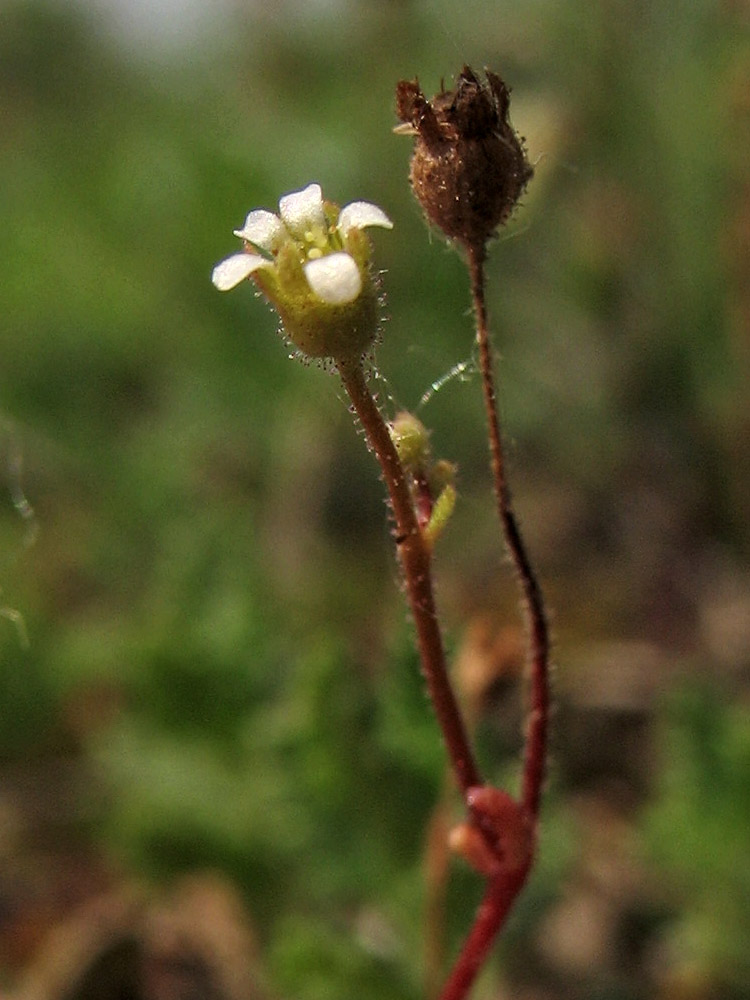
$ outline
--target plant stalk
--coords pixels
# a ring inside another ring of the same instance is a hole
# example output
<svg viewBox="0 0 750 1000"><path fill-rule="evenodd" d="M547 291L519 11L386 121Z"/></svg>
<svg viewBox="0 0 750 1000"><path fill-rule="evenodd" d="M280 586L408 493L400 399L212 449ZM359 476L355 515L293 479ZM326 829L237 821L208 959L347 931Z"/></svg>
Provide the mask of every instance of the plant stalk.
<svg viewBox="0 0 750 1000"><path fill-rule="evenodd" d="M488 955L497 934L502 927L508 914L528 875L531 863L516 873L503 874L489 880L484 896L461 952L439 996L439 1000L464 1000L468 993Z"/></svg>
<svg viewBox="0 0 750 1000"><path fill-rule="evenodd" d="M541 791L545 772L549 710L549 636L542 593L526 550L513 508L506 473L506 466L499 418L486 305L484 267L486 256L485 245L466 246L472 297L476 320L476 333L488 429L493 483L498 514L507 548L516 571L522 593L530 648L530 701L525 739L521 795L521 806L537 826ZM494 940L525 883L534 861L531 853L527 864L516 872L506 872L490 880L472 926L440 996L440 1000L464 1000L487 956Z"/></svg>
<svg viewBox="0 0 750 1000"><path fill-rule="evenodd" d="M541 792L546 766L549 712L549 666L550 642L543 595L528 555L514 511L506 474L506 466L498 410L486 305L484 267L486 252L483 245L466 247L476 325L476 332L489 438L492 474L498 514L509 553L517 574L523 598L530 653L530 692L524 752L521 803L531 818L538 819Z"/></svg>
<svg viewBox="0 0 750 1000"><path fill-rule="evenodd" d="M370 390L361 364L340 364L339 375L381 468L388 492L396 527L395 537L406 586L408 600L416 628L421 667L458 784L464 796L469 789L483 783L448 674L443 642L436 611L432 580L430 552L419 527L407 478L384 418Z"/></svg>

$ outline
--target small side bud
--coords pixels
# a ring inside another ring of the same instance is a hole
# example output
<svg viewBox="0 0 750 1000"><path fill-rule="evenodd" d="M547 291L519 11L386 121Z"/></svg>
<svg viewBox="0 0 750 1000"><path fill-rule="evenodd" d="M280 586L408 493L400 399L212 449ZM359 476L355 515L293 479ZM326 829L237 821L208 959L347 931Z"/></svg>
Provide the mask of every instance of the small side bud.
<svg viewBox="0 0 750 1000"><path fill-rule="evenodd" d="M398 116L404 127L396 130L403 134L416 134L416 142L411 162L410 177L414 193L430 222L442 230L449 239L455 239L468 248L482 248L498 227L506 222L533 173L527 160L522 139L515 132L509 120L509 90L500 77L487 70L487 83L483 84L469 67L465 66L459 75L455 91L443 91L428 102L416 81L401 81L397 86L396 107Z"/></svg>
<svg viewBox="0 0 750 1000"><path fill-rule="evenodd" d="M401 411L391 423L389 429L400 460L406 470L414 474L422 473L426 469L430 459L429 433L419 419L406 411Z"/></svg>
<svg viewBox="0 0 750 1000"><path fill-rule="evenodd" d="M429 433L419 419L409 412L401 411L389 425L390 434L402 465L410 480L410 487L420 529L428 547L432 548L444 529L455 507L456 493L454 486L456 468L453 463L443 460L432 463L429 438Z"/></svg>
<svg viewBox="0 0 750 1000"><path fill-rule="evenodd" d="M430 486L434 494L439 495L446 487L454 485L457 471L457 467L455 463L442 459L436 461L430 470L429 478Z"/></svg>

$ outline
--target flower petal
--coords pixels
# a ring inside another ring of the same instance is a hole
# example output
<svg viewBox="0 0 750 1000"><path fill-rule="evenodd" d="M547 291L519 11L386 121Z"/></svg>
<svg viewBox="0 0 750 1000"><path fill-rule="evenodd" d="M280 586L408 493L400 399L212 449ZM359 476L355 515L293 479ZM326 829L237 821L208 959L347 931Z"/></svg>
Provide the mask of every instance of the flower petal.
<svg viewBox="0 0 750 1000"><path fill-rule="evenodd" d="M259 255L246 253L239 253L231 256L222 261L212 270L212 281L219 290L230 290L260 267L270 267L269 262Z"/></svg>
<svg viewBox="0 0 750 1000"><path fill-rule="evenodd" d="M363 201L357 201L347 205L341 210L337 225L340 232L344 235L352 228L362 229L368 226L378 226L389 229L393 229L393 224L384 212L376 205Z"/></svg>
<svg viewBox="0 0 750 1000"><path fill-rule="evenodd" d="M234 235L269 253L273 252L286 234L284 225L280 218L267 210L252 210L248 215L242 229L234 231Z"/></svg>
<svg viewBox="0 0 750 1000"><path fill-rule="evenodd" d="M291 193L282 197L279 204L281 218L292 235L304 236L305 232L313 228L327 227L323 206L322 191L319 184L313 183L300 191Z"/></svg>
<svg viewBox="0 0 750 1000"><path fill-rule="evenodd" d="M332 305L340 305L355 301L362 289L362 279L355 261L350 255L344 252L339 252L308 261L303 267L309 284L315 294L324 301Z"/></svg>

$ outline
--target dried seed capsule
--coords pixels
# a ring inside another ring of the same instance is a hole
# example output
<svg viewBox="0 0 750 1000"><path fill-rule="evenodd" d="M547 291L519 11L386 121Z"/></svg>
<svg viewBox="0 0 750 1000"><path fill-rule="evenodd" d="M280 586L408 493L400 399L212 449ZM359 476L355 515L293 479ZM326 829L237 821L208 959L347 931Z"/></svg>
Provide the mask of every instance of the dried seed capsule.
<svg viewBox="0 0 750 1000"><path fill-rule="evenodd" d="M413 134L417 137L409 171L413 190L429 221L442 230L446 236L472 248L481 248L500 225L506 222L534 171L526 159L523 143L509 122L509 90L499 76L486 70L487 84L482 84L470 68L465 66L459 76L455 91L442 91L428 102L416 81L401 81L397 86L397 114L403 125L395 130L402 134Z"/></svg>

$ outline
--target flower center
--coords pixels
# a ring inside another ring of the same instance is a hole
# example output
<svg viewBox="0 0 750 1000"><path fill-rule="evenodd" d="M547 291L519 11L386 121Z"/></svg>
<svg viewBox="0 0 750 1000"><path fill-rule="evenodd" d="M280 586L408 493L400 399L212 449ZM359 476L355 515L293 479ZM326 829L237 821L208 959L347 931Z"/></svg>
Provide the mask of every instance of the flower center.
<svg viewBox="0 0 750 1000"><path fill-rule="evenodd" d="M339 249L335 240L336 230L332 228L328 230L322 226L314 225L297 237L297 244L301 252L301 259L303 263L307 260L317 260Z"/></svg>

